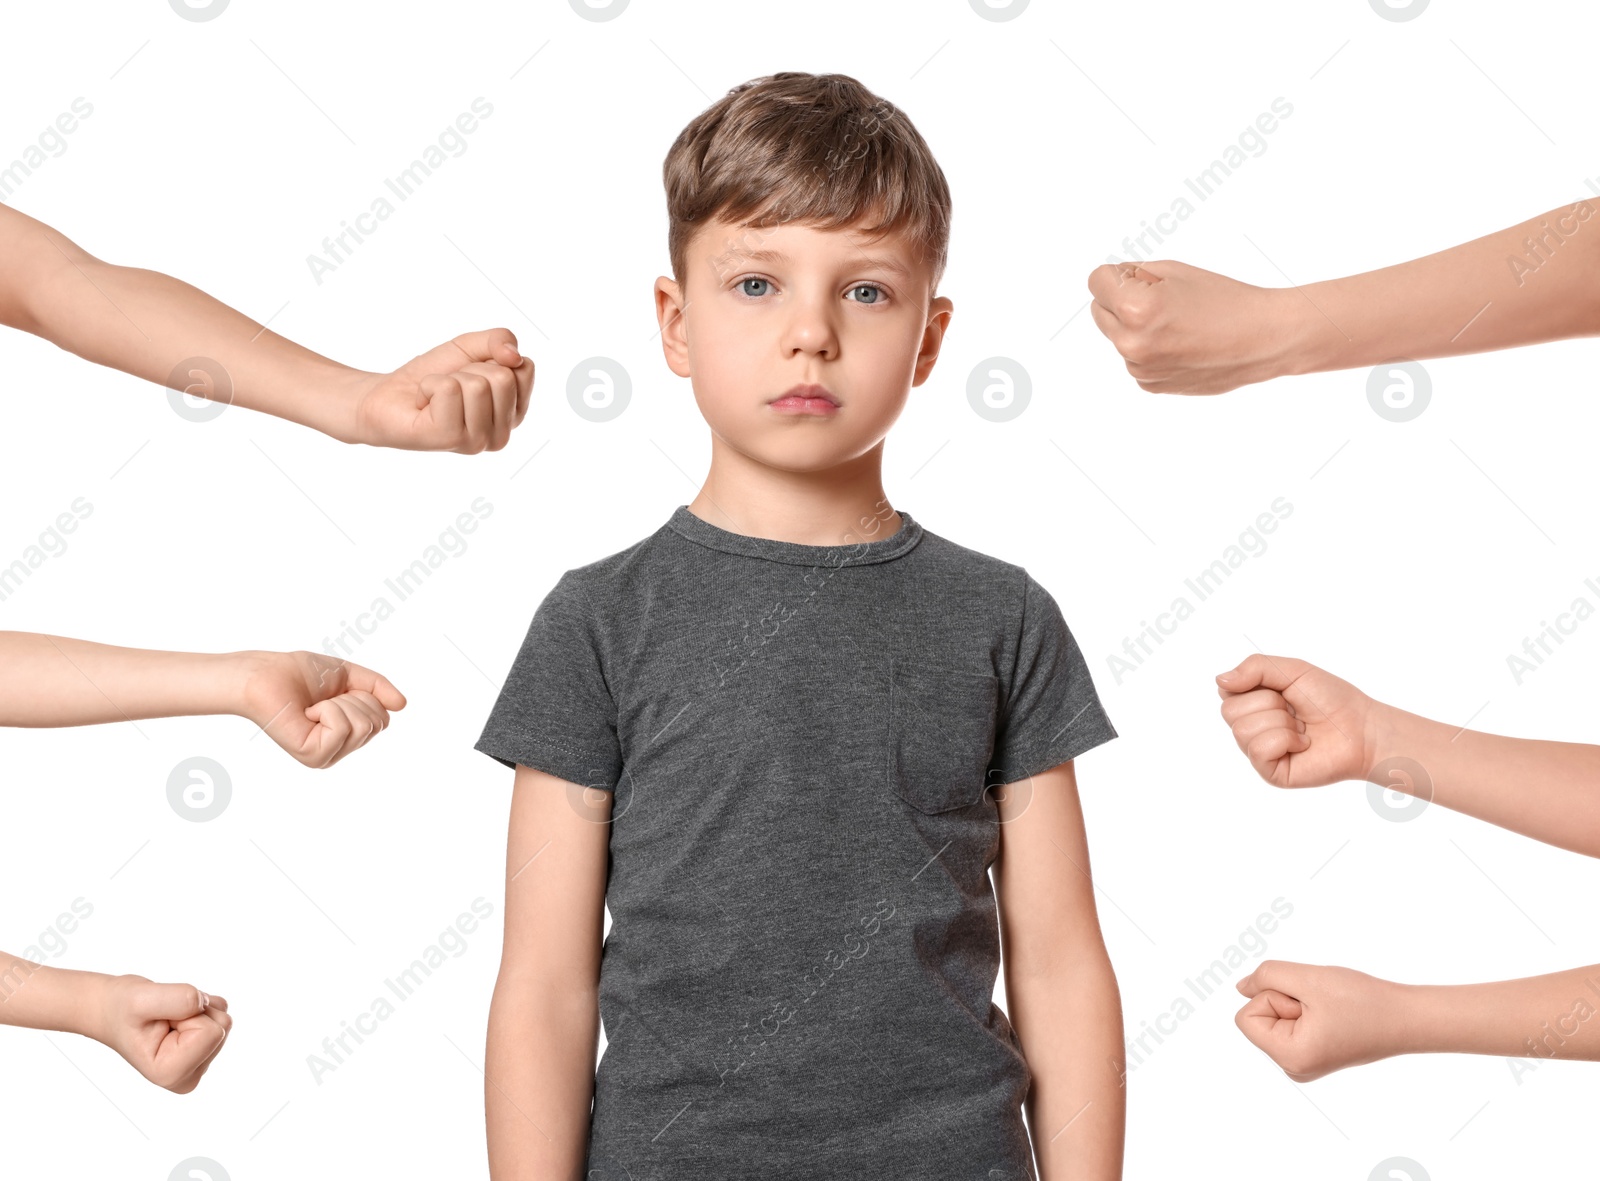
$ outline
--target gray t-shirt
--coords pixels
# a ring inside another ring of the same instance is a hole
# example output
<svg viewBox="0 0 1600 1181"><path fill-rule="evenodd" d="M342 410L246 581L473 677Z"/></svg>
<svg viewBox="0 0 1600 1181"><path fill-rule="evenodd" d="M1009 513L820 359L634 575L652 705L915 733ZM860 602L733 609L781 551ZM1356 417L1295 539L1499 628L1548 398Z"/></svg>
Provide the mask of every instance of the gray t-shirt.
<svg viewBox="0 0 1600 1181"><path fill-rule="evenodd" d="M997 910L988 875L1000 838L992 787L1047 770L1115 736L1078 647L1051 595L1022 568L939 538L903 511L897 533L851 544L815 546L746 536L709 524L682 505L658 531L627 549L565 573L542 602L475 749L573 782L614 791L606 900L613 922L604 944L598 998L607 1045L596 1072L587 1176L594 1181L760 1177L768 1181L865 1176L1016 1181L1036 1176L1020 1107L1031 1080L1016 1034L992 997L1000 957Z"/></svg>

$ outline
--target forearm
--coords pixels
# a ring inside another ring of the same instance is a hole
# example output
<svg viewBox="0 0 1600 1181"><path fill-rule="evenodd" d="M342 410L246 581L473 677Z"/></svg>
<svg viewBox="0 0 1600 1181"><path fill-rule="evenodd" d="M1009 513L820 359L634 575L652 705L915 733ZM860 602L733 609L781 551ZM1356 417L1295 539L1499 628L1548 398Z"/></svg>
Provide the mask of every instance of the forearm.
<svg viewBox="0 0 1600 1181"><path fill-rule="evenodd" d="M306 425L348 442L353 435L357 385L374 379L291 342L187 283L158 272L103 263L48 226L8 210L0 224L0 247L9 257L0 281L8 289L0 299L4 322L40 336L88 360L176 388L197 387L194 392ZM199 375L171 379L181 361L201 357L220 364L227 377L221 389L211 389Z"/></svg>
<svg viewBox="0 0 1600 1181"><path fill-rule="evenodd" d="M1426 774L1420 784L1398 775L1385 785L1408 794L1426 796L1430 789L1433 802L1561 848L1600 857L1600 745L1514 738L1453 727L1386 705L1380 705L1377 723L1379 761L1399 756L1414 760Z"/></svg>
<svg viewBox="0 0 1600 1181"><path fill-rule="evenodd" d="M1397 985L1399 1006L1409 1032L1399 1053L1445 1052L1600 1061L1600 964L1523 979L1468 985L1421 986Z"/></svg>
<svg viewBox="0 0 1600 1181"><path fill-rule="evenodd" d="M1041 1181L1117 1181L1122 1175L1125 1118L1124 1049L1120 997L1115 975L1101 945L1074 955L1068 951L1057 961L1067 966L1039 975L1007 976L1008 1009L1034 1079L1025 1104Z"/></svg>
<svg viewBox="0 0 1600 1181"><path fill-rule="evenodd" d="M1400 358L1417 359L1458 355L1600 333L1600 203L1587 201L1557 208L1528 221L1419 259L1352 276L1280 291L1287 332L1297 343L1284 372L1305 373L1377 365Z"/></svg>
<svg viewBox="0 0 1600 1181"><path fill-rule="evenodd" d="M48 967L0 951L0 1024L98 1037L106 985L110 978L104 974Z"/></svg>
<svg viewBox="0 0 1600 1181"><path fill-rule="evenodd" d="M244 712L239 696L251 653L197 654L132 649L43 634L0 631L0 725L31 727L80 725L146 718Z"/></svg>
<svg viewBox="0 0 1600 1181"><path fill-rule="evenodd" d="M491 1004L485 1065L485 1101L489 1164L492 1181L581 1181L587 1152L599 1023L597 997L593 984L585 988L502 969Z"/></svg>

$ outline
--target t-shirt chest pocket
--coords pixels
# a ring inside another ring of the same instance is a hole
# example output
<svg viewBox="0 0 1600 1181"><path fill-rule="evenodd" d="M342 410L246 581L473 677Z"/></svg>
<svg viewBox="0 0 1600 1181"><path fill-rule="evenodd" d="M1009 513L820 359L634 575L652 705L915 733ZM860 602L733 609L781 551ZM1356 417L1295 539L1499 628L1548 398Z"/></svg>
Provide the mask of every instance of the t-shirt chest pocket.
<svg viewBox="0 0 1600 1181"><path fill-rule="evenodd" d="M909 660L890 660L887 770L890 789L919 811L932 814L969 806L981 801L993 747L999 691L999 678L986 674L951 670Z"/></svg>

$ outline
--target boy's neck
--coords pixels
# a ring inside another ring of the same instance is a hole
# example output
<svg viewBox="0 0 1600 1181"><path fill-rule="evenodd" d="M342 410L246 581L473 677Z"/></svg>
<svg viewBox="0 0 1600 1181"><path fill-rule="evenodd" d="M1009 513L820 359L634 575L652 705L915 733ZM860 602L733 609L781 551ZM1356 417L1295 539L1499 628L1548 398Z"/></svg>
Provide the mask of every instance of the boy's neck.
<svg viewBox="0 0 1600 1181"><path fill-rule="evenodd" d="M720 528L743 535L808 545L849 545L880 540L896 533L903 523L889 503L881 481L882 442L854 460L822 471L796 472L774 468L737 451L713 435L713 456L707 479L687 509L696 516Z"/></svg>

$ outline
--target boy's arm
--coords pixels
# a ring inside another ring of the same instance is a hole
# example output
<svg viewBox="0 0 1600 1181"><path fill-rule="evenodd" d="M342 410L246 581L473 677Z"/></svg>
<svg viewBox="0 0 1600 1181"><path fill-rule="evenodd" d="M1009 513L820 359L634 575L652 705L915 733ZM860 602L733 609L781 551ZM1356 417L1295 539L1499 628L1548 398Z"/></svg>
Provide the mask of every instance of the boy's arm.
<svg viewBox="0 0 1600 1181"><path fill-rule="evenodd" d="M1468 985L1403 985L1345 968L1266 960L1235 986L1250 1000L1235 1017L1241 1031L1297 1082L1308 1082L1340 1069L1402 1054L1444 1052L1600 1061L1600 965L1516 980Z"/></svg>
<svg viewBox="0 0 1600 1181"><path fill-rule="evenodd" d="M1122 1176L1125 1113L1124 1050L1119 989L1099 928L1073 764L1070 760L1031 778L999 788L1000 852L993 869L1000 919L1008 1012L1034 1078L1025 1104L1041 1181L1114 1181Z"/></svg>
<svg viewBox="0 0 1600 1181"><path fill-rule="evenodd" d="M504 942L501 965L491 1003L485 1064L485 1095L489 1164L492 1181L580 1181L586 1159L599 1027L598 986L609 853L611 794L584 788L522 765L517 768L508 831Z"/></svg>
<svg viewBox="0 0 1600 1181"><path fill-rule="evenodd" d="M72 726L164 717L231 714L249 718L298 761L316 768L329 767L387 727L390 711L404 708L405 698L385 677L359 665L310 652L182 653L125 648L51 635L0 631L0 726L35 727Z"/></svg>
<svg viewBox="0 0 1600 1181"><path fill-rule="evenodd" d="M1175 261L1104 265L1091 272L1092 315L1142 388L1150 392L1212 394L1282 376L1480 352L1600 333L1600 201L1586 200L1433 254L1369 272L1297 287L1263 289Z"/></svg>
<svg viewBox="0 0 1600 1181"><path fill-rule="evenodd" d="M1279 787L1305 787L1371 777L1385 787L1436 803L1561 848L1600 858L1600 746L1509 737L1453 727L1374 700L1351 684L1303 660L1256 653L1217 678L1223 714L1240 746L1261 776Z"/></svg>
<svg viewBox="0 0 1600 1181"><path fill-rule="evenodd" d="M50 227L0 204L0 323L36 334L88 360L201 396L268 413L317 429L340 441L419 450L448 450L470 453L503 448L527 410L534 364L519 354L514 336L506 328L465 334L424 354L389 375L359 371L302 348L184 282L161 273L102 262Z"/></svg>

